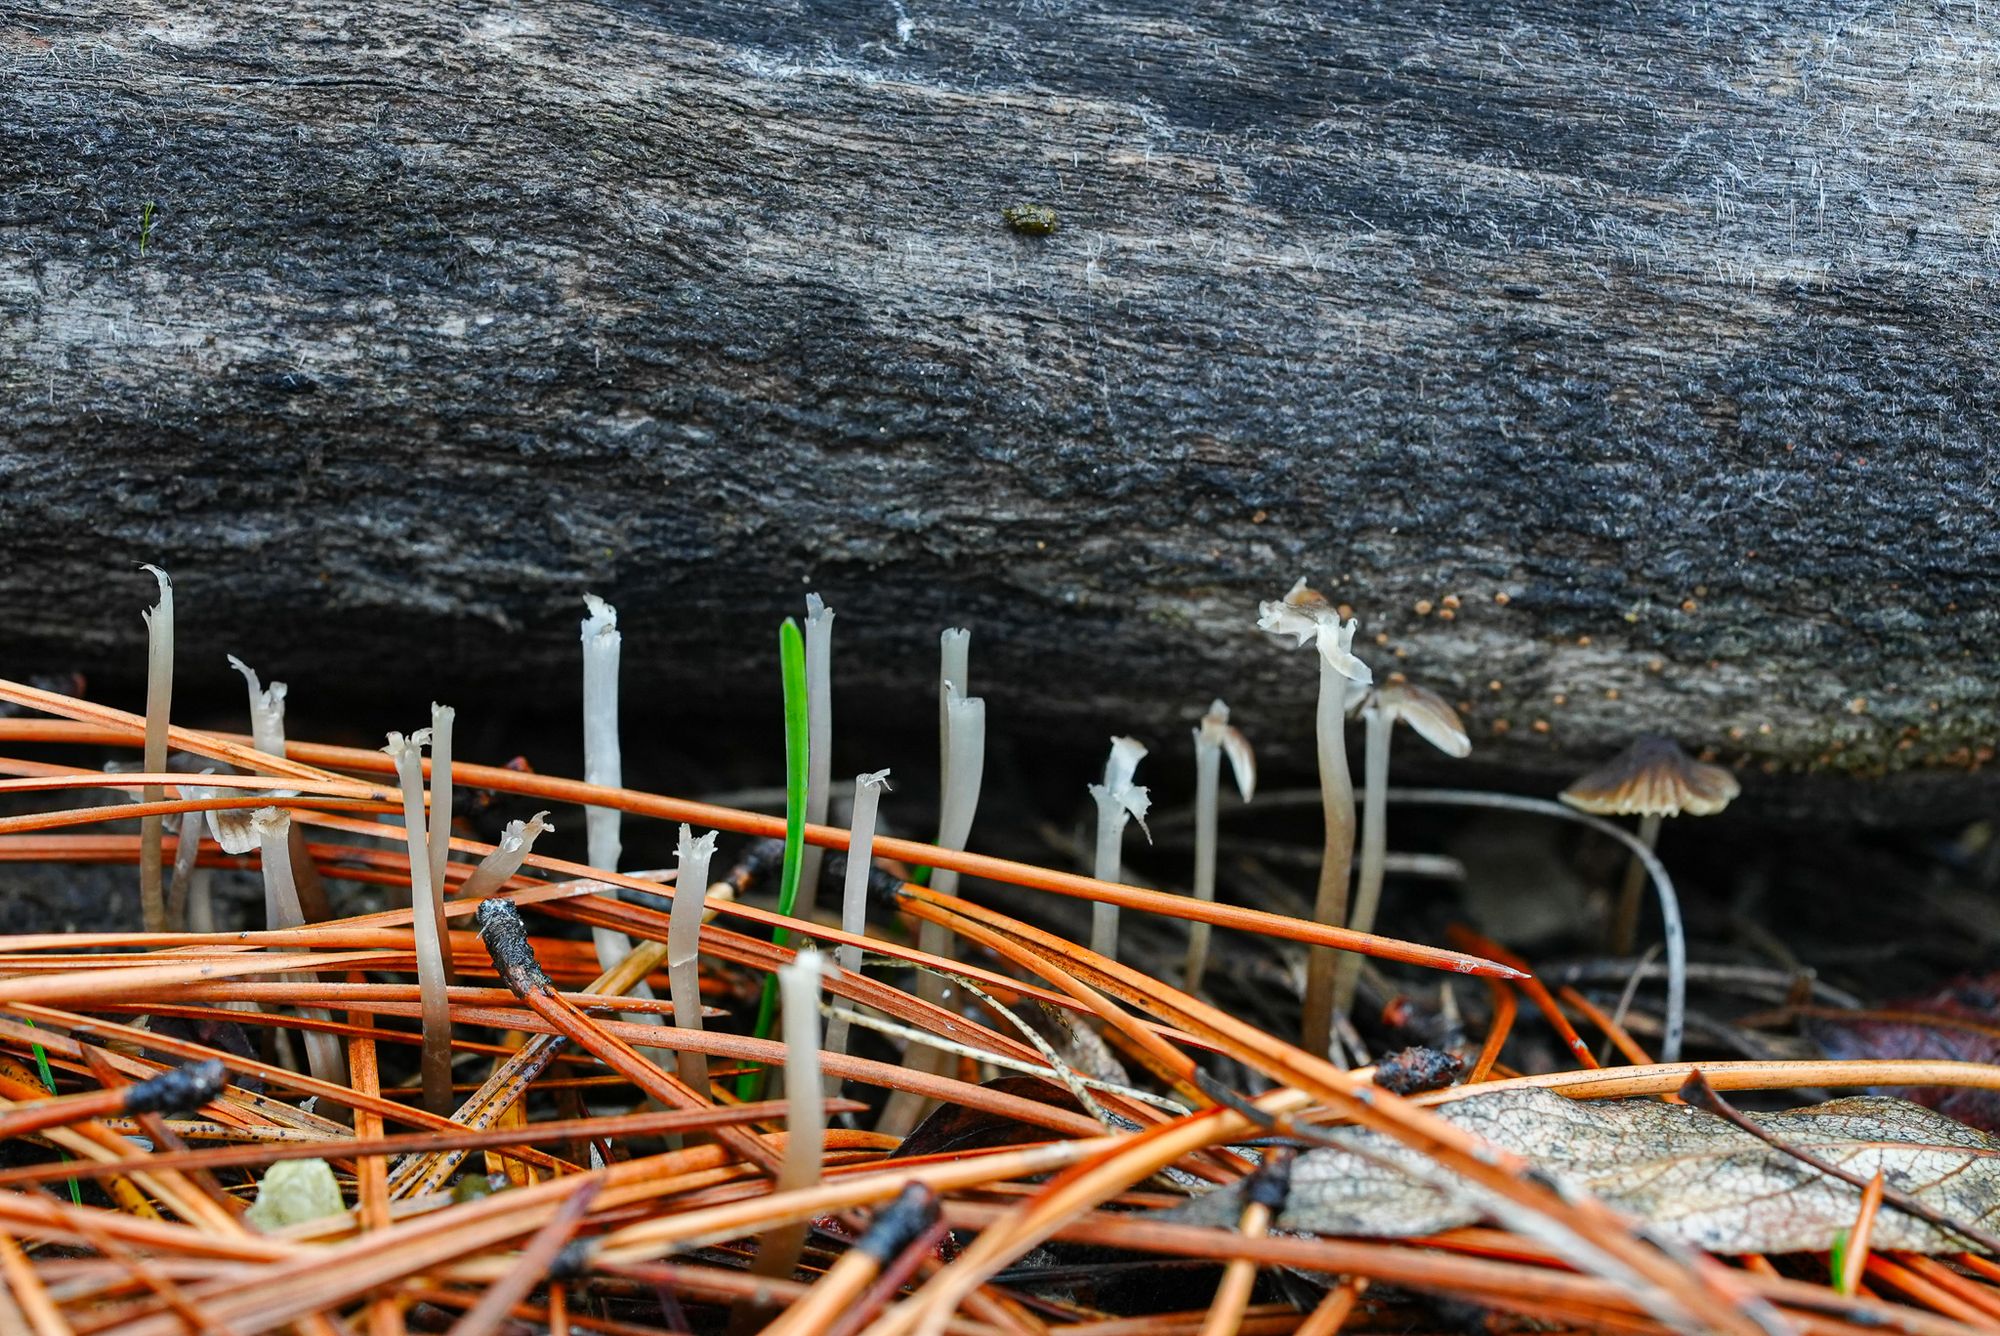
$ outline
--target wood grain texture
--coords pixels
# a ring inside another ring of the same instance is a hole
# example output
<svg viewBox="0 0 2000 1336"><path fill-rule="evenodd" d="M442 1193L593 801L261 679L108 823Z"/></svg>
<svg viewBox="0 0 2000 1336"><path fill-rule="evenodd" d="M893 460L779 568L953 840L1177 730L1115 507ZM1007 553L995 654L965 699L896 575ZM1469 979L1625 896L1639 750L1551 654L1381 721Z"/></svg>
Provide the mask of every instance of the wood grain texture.
<svg viewBox="0 0 2000 1336"><path fill-rule="evenodd" d="M941 624L975 627L974 679L1001 731L1129 732L1168 747L1219 692L1260 743L1307 742L1314 673L1254 633L1255 604L1303 574L1360 613L1369 659L1468 702L1480 756L1569 770L1651 727L1777 769L1910 770L1926 813L1974 792L1958 778L1993 741L2000 557L1993 455L2000 400L1993 279L2000 274L2000 10L1973 4L1168 4L1144 0L462 4L279 0L259 5L0 4L0 614L11 668L137 655L141 635L126 563L161 560L185 593L185 632L298 681L303 661L348 683L414 661L450 700L573 674L583 590L612 597L659 690L702 702L775 677L765 628L815 586L841 614L836 672L863 709L924 708ZM1054 235L1019 235L999 211L1025 201L1057 210Z"/></svg>

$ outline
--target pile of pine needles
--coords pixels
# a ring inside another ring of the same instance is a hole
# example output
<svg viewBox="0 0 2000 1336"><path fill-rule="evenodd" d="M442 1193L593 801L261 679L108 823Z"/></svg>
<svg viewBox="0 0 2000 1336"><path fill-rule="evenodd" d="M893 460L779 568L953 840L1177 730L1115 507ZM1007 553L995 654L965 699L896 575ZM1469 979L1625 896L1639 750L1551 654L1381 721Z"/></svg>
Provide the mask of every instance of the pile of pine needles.
<svg viewBox="0 0 2000 1336"><path fill-rule="evenodd" d="M648 977L664 999L673 883L535 855L484 904L450 897L492 846L453 836L445 874L455 1111L428 1112L417 1084L418 945L409 908L256 932L77 932L0 938L0 1334L490 1331L1042 1334L1435 1331L1476 1310L1486 1330L1955 1333L2000 1327L2000 1269L1980 1258L1864 1257L1865 1284L1806 1279L1759 1257L1716 1258L1662 1245L1639 1224L1481 1144L1431 1110L1452 1090L1403 1097L1150 976L997 910L896 877L883 922L860 937L711 891L699 939L702 985L720 1019L703 1030L650 1022L667 1004L631 994ZM244 737L172 728L171 749L235 771L204 777L205 797L171 797L189 775L95 769L84 749L142 748L146 719L26 685L0 682L0 697L31 714L0 720L6 748L75 748L76 762L0 758L0 789L41 796L33 813L0 818L0 861L139 865L140 835L90 832L98 823L276 805L289 813L320 876L408 891L411 874L392 759L379 752L293 741L272 756ZM874 843L878 869L945 868L1027 896L1060 895L1484 978L1496 1002L1470 1083L1543 1084L1575 1099L1674 1094L1694 1067L1652 1063L1628 1034L1575 993L1556 998L1511 963L897 839ZM1346 1123L1376 1129L1493 1196L1505 1225L1400 1241L1272 1234L1269 1198L1253 1192L1238 1229L1197 1228L1159 1214L1202 1186L1277 1174L1287 1140ZM929 1065L800 1051L749 1032L759 987L810 943L863 948L869 968L824 970L827 1003L937 1040L954 1058ZM583 804L755 837L784 838L784 820L634 790L459 762L453 782L558 808ZM300 1159L329 1165L341 1199L330 1214L260 1229L244 1213L275 1165ZM1136 1074L1130 1087L1085 1081L1008 1016L1038 1007L1099 1033ZM1495 1067L1520 999L1568 1041L1576 1069L1524 1077ZM1724 1090L1865 1083L1838 1063L1704 1063ZM334 1035L345 1052L345 1086L263 1057L277 1031ZM862 1128L849 1114L905 1091L938 1110L909 1140ZM791 1126L815 1127L824 1167L811 1183L783 1185ZM1569 1013L1611 1035L1633 1065L1596 1072ZM585 929L614 929L638 945L622 967L601 970ZM960 983L943 1004L883 981L926 970ZM739 1075L789 1072L783 1098L739 1099ZM911 947L918 924L949 933L956 959ZM1109 1312L1090 1280L1138 1273ZM708 1068L697 1086L678 1080L675 1056L700 1053ZM204 839L199 866L255 868ZM804 841L842 851L847 831L807 824ZM67 796L107 787L141 799L101 807ZM1227 1088L1212 1071L1256 1073L1256 1094Z"/></svg>

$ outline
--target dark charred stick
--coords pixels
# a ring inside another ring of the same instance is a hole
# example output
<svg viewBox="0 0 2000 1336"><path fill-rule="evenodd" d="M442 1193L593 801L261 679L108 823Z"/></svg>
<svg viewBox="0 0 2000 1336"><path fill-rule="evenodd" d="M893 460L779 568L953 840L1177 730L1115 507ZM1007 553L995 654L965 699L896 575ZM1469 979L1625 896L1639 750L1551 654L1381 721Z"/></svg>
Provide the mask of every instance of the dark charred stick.
<svg viewBox="0 0 2000 1336"><path fill-rule="evenodd" d="M874 1216L873 1223L808 1292L765 1331L764 1336L845 1336L866 1325L934 1249L945 1233L935 1193L925 1185L913 1183Z"/></svg>
<svg viewBox="0 0 2000 1336"><path fill-rule="evenodd" d="M501 979L512 992L558 1031L660 1102L682 1109L713 1109L707 1098L660 1068L628 1044L605 1031L596 1021L560 996L537 961L517 907L502 899L487 899L475 910L475 922ZM774 1178L779 1170L779 1156L756 1135L740 1128L721 1127L714 1130L718 1142Z"/></svg>
<svg viewBox="0 0 2000 1336"><path fill-rule="evenodd" d="M497 898L481 902L474 914L475 926L504 985L524 1001L532 994L553 994L554 986L535 956L518 909L509 902Z"/></svg>
<svg viewBox="0 0 2000 1336"><path fill-rule="evenodd" d="M938 1203L934 1192L924 1183L912 1183L887 1206L878 1213L869 1228L854 1245L856 1249L874 1260L878 1270L904 1251L915 1238L935 1224L939 1217Z"/></svg>
<svg viewBox="0 0 2000 1336"><path fill-rule="evenodd" d="M226 1071L219 1059L207 1059L182 1065L125 1087L124 1111L132 1115L181 1113L197 1110L220 1094L226 1084Z"/></svg>
<svg viewBox="0 0 2000 1336"><path fill-rule="evenodd" d="M1832 1163L1803 1148L1784 1142L1745 1116L1714 1089L1698 1068L1691 1073L1678 1092L1685 1102L1722 1118L1743 1131L1812 1168L1866 1193L1871 1181ZM1963 1237L1991 1255L2000 1256L2000 1237L1955 1219L1885 1182L1882 1191L1882 1201L1933 1225Z"/></svg>
<svg viewBox="0 0 2000 1336"><path fill-rule="evenodd" d="M1288 1200L1297 1151L1288 1147L1278 1147L1266 1155L1250 1178L1246 1192L1246 1199L1249 1204L1262 1205L1274 1218L1282 1212Z"/></svg>
<svg viewBox="0 0 2000 1336"><path fill-rule="evenodd" d="M222 1062L211 1059L187 1064L131 1085L39 1101L0 1113L0 1141L51 1128L104 1117L196 1109L213 1099L226 1084Z"/></svg>
<svg viewBox="0 0 2000 1336"><path fill-rule="evenodd" d="M949 1260L946 1249L953 1241L949 1226L940 1219L911 1241L907 1248L882 1270L871 1287L854 1306L852 1312L828 1332L826 1336L854 1336L865 1328L926 1265Z"/></svg>
<svg viewBox="0 0 2000 1336"><path fill-rule="evenodd" d="M95 1077L106 1090L124 1089L128 1098L128 1110L154 1144L155 1152L133 1168L153 1169L159 1167L160 1151L169 1155L188 1151L186 1143L169 1127L161 1112L134 1107L139 1101L134 1098L144 1085L163 1089L169 1077L185 1077L187 1073L212 1066L216 1068L214 1084L218 1093L227 1081L220 1062L212 1059L194 1063L137 1084L130 1082L112 1066L103 1050L92 1044L80 1044L81 1053ZM183 1172L186 1178L230 1215L241 1216L247 1209L246 1203L226 1190L207 1169L193 1168ZM174 1111L198 1109L207 1098L189 1102L177 1101L168 1106ZM39 1168L64 1170L63 1177L78 1177L73 1162Z"/></svg>
<svg viewBox="0 0 2000 1336"><path fill-rule="evenodd" d="M751 842L725 879L740 895L745 895L779 876L785 843L776 839L759 839ZM866 895L872 909L893 909L904 880L876 866L870 866ZM822 863L819 890L824 894L838 895L846 874L847 856L845 852L828 850Z"/></svg>

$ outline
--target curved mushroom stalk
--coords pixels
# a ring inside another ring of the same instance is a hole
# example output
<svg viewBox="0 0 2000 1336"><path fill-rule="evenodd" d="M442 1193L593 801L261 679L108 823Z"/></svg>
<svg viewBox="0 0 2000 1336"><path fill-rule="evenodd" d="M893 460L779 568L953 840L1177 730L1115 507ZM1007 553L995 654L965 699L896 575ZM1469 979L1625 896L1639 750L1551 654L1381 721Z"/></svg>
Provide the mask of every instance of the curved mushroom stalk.
<svg viewBox="0 0 2000 1336"><path fill-rule="evenodd" d="M1148 750L1133 737L1113 737L1102 783L1087 786L1099 810L1093 874L1099 881L1115 883L1122 881L1122 838L1127 819L1137 819L1143 831L1150 800L1147 788L1133 784L1137 764L1146 756ZM1099 901L1093 905L1091 950L1115 960L1118 946L1119 908Z"/></svg>
<svg viewBox="0 0 2000 1336"><path fill-rule="evenodd" d="M670 995L676 1027L699 1033L704 1029L698 970L699 931L703 915L710 863L716 846L716 834L711 831L696 839L687 824L680 826L676 857L678 866L670 917L666 958L669 969ZM710 1094L706 1054L684 1051L675 1058L677 1076L706 1099Z"/></svg>
<svg viewBox="0 0 2000 1336"><path fill-rule="evenodd" d="M250 821L258 841L264 882L267 925L274 930L302 927L305 921L293 874L289 815L279 807L255 808ZM315 1079L339 1085L347 1084L346 1057L339 1037L331 1033L310 1029L304 1037L308 1068ZM302 1007L299 1014L310 1019L332 1020L328 1011ZM310 974L282 975L284 982L311 982L318 977Z"/></svg>
<svg viewBox="0 0 2000 1336"><path fill-rule="evenodd" d="M1397 720L1405 721L1423 738L1448 756L1462 758L1470 753L1470 741L1454 708L1435 693L1409 684L1390 684L1371 692L1363 709L1366 734L1360 864L1353 907L1348 926L1360 932L1373 932L1386 870L1386 801L1391 733ZM1342 953L1336 970L1334 1000L1336 1013L1350 1009L1363 962L1357 953Z"/></svg>
<svg viewBox="0 0 2000 1336"><path fill-rule="evenodd" d="M1216 895L1217 829L1219 818L1219 784L1220 760L1227 754L1240 795L1247 804L1254 792L1256 780L1255 755L1246 737L1229 723L1228 706L1218 697L1194 731L1197 775L1195 806L1195 862L1192 886L1195 899L1212 902ZM1191 993L1199 989L1205 971L1213 926L1204 922L1191 923L1183 987Z"/></svg>
<svg viewBox="0 0 2000 1336"><path fill-rule="evenodd" d="M867 887L873 860L873 845L881 792L888 789L889 770L857 775L842 900L842 931L854 936L866 936ZM845 1014L835 1014L828 1023L825 1046L827 1051L836 1055L846 1054L850 1021ZM839 970L858 975L864 955L859 945L841 944L834 955ZM841 1083L837 1076L828 1076L826 1094L830 1098L839 1096Z"/></svg>
<svg viewBox="0 0 2000 1336"><path fill-rule="evenodd" d="M961 852L966 847L982 784L985 741L985 701L967 694L970 631L953 627L940 635L940 680L939 693L941 758L939 847ZM904 1136L915 1124L928 1102L911 1092L899 1090L890 1097L877 1123L877 1130L891 1135ZM926 953L948 959L954 954L954 941L947 927L926 921L919 926L918 945ZM905 1051L904 1064L923 1073L942 1070L947 1058L938 1051L914 1044ZM927 971L917 976L916 987L918 998L938 1005L947 1001L947 984L941 976ZM942 894L955 894L959 879L957 871L936 868L931 878L931 889Z"/></svg>
<svg viewBox="0 0 2000 1336"><path fill-rule="evenodd" d="M265 687L254 670L234 655L227 655L227 662L243 676L247 685L253 744L257 751L280 757L286 755L285 713L287 685L276 681ZM297 880L300 903L308 922L321 922L332 916L327 896L317 869L308 852L303 830L295 822L291 828L292 861Z"/></svg>
<svg viewBox="0 0 2000 1336"><path fill-rule="evenodd" d="M425 808L421 747L431 739L431 731L426 729L408 737L391 731L384 749L395 764L402 790L412 908L412 919L423 1033L420 1066L425 1106L444 1117L452 1112L451 1065L451 1020L448 1000L441 896L433 880Z"/></svg>
<svg viewBox="0 0 2000 1336"><path fill-rule="evenodd" d="M1344 926L1348 907L1348 889L1354 842L1354 803L1344 738L1344 724L1349 687L1364 688L1373 681L1369 667L1351 652L1357 621L1342 621L1336 609L1301 578L1282 600L1262 602L1257 627L1275 635L1292 635L1295 649L1312 642L1320 652L1320 683L1316 719L1316 737L1325 827L1325 845L1315 905L1315 920L1329 926ZM1302 1018L1302 1044L1315 1055L1329 1055L1332 1044L1333 990L1337 951L1316 946L1309 951L1307 985Z"/></svg>
<svg viewBox="0 0 2000 1336"><path fill-rule="evenodd" d="M142 568L155 577L160 597L155 607L142 613L147 628L148 658L145 726L143 755L146 773L159 774L166 770L173 676L174 634L173 587L169 575L157 566L146 565ZM142 917L145 931L157 933L169 930L162 873L163 818L156 815L141 818L140 882ZM150 784L142 789L142 802L155 803L164 800L164 787Z"/></svg>

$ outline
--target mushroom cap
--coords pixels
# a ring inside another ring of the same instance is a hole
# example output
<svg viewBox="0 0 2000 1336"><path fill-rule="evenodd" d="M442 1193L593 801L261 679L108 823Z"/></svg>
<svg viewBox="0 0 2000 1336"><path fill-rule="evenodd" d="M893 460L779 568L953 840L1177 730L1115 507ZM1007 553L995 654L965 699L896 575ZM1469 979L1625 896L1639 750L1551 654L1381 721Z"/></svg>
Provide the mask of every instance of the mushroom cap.
<svg viewBox="0 0 2000 1336"><path fill-rule="evenodd" d="M1308 587L1302 576L1281 600L1260 601L1257 628L1273 635L1293 636L1295 648L1315 642L1324 661L1356 687L1366 687L1373 679L1368 665L1352 653L1352 642L1359 622L1355 618L1342 622L1337 609L1320 593Z"/></svg>
<svg viewBox="0 0 2000 1336"><path fill-rule="evenodd" d="M1602 815L1709 815L1720 811L1741 792L1736 777L1724 768L1695 761L1670 738L1645 734L1605 765L1579 778L1559 795L1563 802L1584 811Z"/></svg>
<svg viewBox="0 0 2000 1336"><path fill-rule="evenodd" d="M1379 688L1374 694L1374 708L1386 710L1410 725L1420 736L1444 753L1455 758L1464 758L1471 749L1469 737L1455 708L1435 692L1407 683L1392 683Z"/></svg>
<svg viewBox="0 0 2000 1336"><path fill-rule="evenodd" d="M1132 783L1138 763L1147 755L1147 748L1132 737L1118 736L1112 739L1103 783L1087 785L1088 791L1098 803L1102 812L1116 812L1121 827L1126 816L1137 819L1150 842L1150 832L1145 823L1150 804L1149 789Z"/></svg>
<svg viewBox="0 0 2000 1336"><path fill-rule="evenodd" d="M1250 801L1255 791L1257 771L1254 750L1246 736L1228 723L1229 711L1226 703L1219 698L1214 700L1195 731L1197 748L1219 747L1230 762L1233 776L1244 801Z"/></svg>

